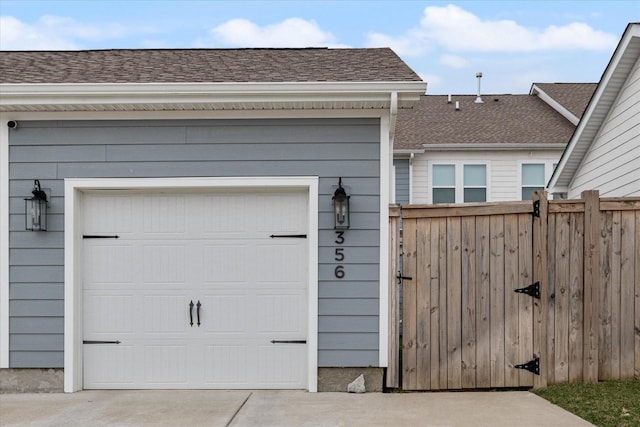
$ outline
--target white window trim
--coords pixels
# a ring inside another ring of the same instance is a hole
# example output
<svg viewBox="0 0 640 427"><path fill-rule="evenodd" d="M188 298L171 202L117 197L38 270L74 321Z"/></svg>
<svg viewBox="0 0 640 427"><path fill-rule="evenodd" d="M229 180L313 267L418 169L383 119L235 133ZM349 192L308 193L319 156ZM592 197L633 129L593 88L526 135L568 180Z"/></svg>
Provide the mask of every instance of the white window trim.
<svg viewBox="0 0 640 427"><path fill-rule="evenodd" d="M532 159L520 160L518 162L518 166L517 175L518 177L517 198L519 201L522 197L522 189L523 185L522 180L522 166L532 164L544 164L544 177L545 181L542 183L541 187L546 190L546 186L550 179L553 173L554 169L554 163L559 163L559 159L540 159L530 158ZM550 192L548 195L548 199L552 199L553 196Z"/></svg>
<svg viewBox="0 0 640 427"><path fill-rule="evenodd" d="M117 190L150 189L227 188L305 188L308 192L308 316L308 362L307 387L310 392L317 392L318 312L318 228L318 177L259 177L253 178L238 177L234 178L153 178L133 179L123 178L101 179L65 179L65 228L64 235L65 247L64 251L65 259L64 273L65 277L64 338L64 392L74 392L82 389L83 380L82 331L82 251L81 228L83 191L104 189Z"/></svg>
<svg viewBox="0 0 640 427"><path fill-rule="evenodd" d="M491 178L490 162L486 161L471 160L467 161L455 160L455 161L437 160L433 161L428 161L428 168L427 172L428 176L428 185L427 204L433 204L433 165L455 165L455 203L464 203L464 165L484 165L486 168L486 184L484 187L476 186L471 186L467 188L486 188L486 203L491 201ZM442 187L436 186L436 188L448 188L446 187Z"/></svg>

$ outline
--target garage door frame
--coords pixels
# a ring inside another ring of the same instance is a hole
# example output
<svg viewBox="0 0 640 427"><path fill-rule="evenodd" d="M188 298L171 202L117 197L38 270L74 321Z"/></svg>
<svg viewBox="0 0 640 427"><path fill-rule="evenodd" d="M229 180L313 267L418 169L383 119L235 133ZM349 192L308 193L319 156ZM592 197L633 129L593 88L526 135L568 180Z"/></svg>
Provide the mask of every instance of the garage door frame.
<svg viewBox="0 0 640 427"><path fill-rule="evenodd" d="M94 190L130 190L231 189L258 189L262 188L277 189L304 189L308 195L308 294L307 383L309 392L317 392L318 280L318 191L319 177L212 177L210 178L107 178L87 179L77 178L65 179L65 230L64 234L65 254L65 279L64 388L64 392L74 392L82 389L83 381L82 375L83 369L82 346L83 329L82 282L82 220L83 192Z"/></svg>

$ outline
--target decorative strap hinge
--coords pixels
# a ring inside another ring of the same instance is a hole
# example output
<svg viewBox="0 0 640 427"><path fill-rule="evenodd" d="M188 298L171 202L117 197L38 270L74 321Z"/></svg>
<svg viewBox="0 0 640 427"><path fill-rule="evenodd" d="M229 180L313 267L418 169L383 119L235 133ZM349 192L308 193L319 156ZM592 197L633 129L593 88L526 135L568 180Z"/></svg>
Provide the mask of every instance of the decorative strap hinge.
<svg viewBox="0 0 640 427"><path fill-rule="evenodd" d="M528 286L523 288L515 289L513 292L526 294L533 297L537 299L540 299L540 282L538 281Z"/></svg>
<svg viewBox="0 0 640 427"><path fill-rule="evenodd" d="M523 369L528 371L531 372L536 375L540 375L540 367L539 358L537 357L532 360L523 364L515 365L514 368L519 369Z"/></svg>

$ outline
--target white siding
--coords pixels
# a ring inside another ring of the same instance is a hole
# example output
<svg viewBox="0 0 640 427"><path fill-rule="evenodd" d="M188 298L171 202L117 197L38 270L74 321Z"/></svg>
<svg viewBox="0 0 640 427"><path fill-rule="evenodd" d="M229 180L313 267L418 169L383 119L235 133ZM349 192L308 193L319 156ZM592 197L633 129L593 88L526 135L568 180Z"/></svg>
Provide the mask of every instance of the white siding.
<svg viewBox="0 0 640 427"><path fill-rule="evenodd" d="M469 162L487 162L487 170L490 175L487 180L488 188L488 202L520 200L521 196L520 181L520 163L553 162L558 162L563 150L527 151L494 151L466 151L428 152L416 155L413 164L413 204L424 204L431 203L431 199L428 170L429 162L445 162L449 161L462 163Z"/></svg>
<svg viewBox="0 0 640 427"><path fill-rule="evenodd" d="M579 197L582 191L597 189L602 197L615 197L640 196L640 58L636 63L612 108L577 171L570 185L569 198Z"/></svg>

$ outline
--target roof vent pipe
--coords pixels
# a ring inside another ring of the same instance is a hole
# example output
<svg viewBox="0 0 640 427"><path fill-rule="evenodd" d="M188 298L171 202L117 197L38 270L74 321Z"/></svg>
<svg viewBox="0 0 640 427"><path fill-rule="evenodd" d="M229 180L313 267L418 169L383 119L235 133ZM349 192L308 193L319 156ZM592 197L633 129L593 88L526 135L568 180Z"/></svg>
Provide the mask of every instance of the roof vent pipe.
<svg viewBox="0 0 640 427"><path fill-rule="evenodd" d="M475 103L483 103L483 101L481 97L481 84L482 72L479 72L475 74L478 80L477 99L476 97Z"/></svg>
<svg viewBox="0 0 640 427"><path fill-rule="evenodd" d="M457 111L461 110L460 109L459 101L456 101L455 104L455 110Z"/></svg>
<svg viewBox="0 0 640 427"><path fill-rule="evenodd" d="M452 96L453 95L449 94L447 99L447 103L450 103L448 104L452 103Z"/></svg>

